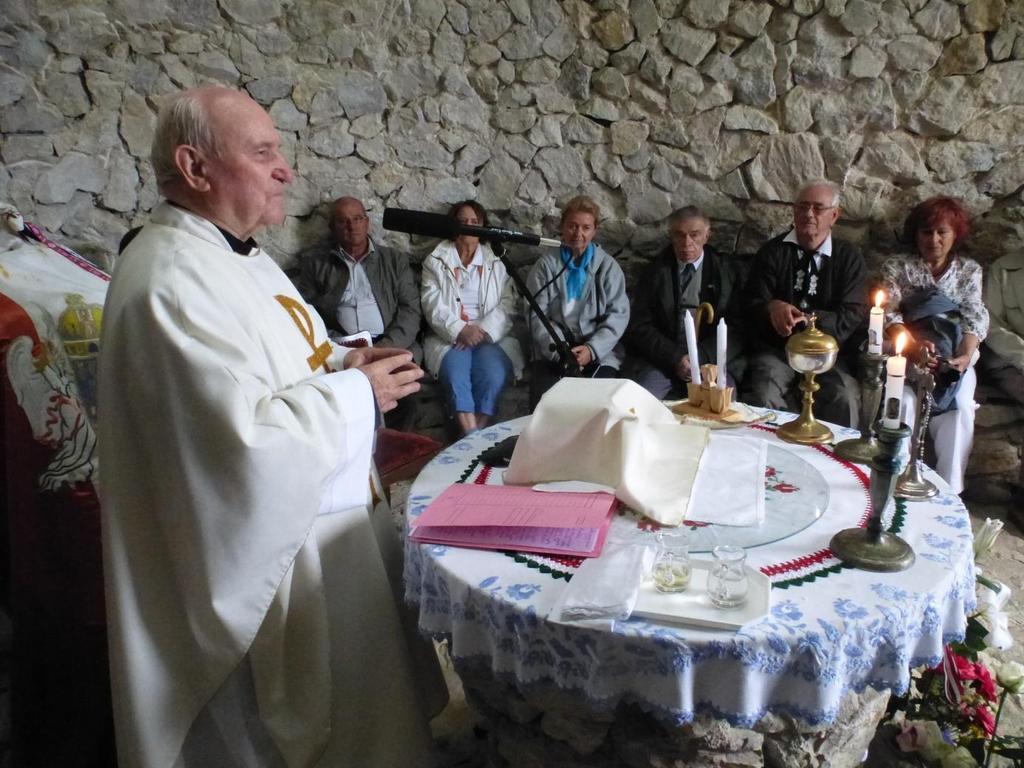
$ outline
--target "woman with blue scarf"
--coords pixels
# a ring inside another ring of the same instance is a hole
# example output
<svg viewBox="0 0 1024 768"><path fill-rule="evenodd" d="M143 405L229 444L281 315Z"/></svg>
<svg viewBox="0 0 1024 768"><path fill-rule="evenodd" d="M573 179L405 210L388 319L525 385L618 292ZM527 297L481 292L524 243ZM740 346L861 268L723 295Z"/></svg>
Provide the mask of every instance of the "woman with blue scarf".
<svg viewBox="0 0 1024 768"><path fill-rule="evenodd" d="M527 285L539 305L570 349L577 365L587 377L615 378L624 356L620 341L628 324L630 311L623 272L612 256L592 242L600 216L598 205L590 197L580 196L569 201L564 207L561 218L561 247L559 251L546 253L534 264L527 279ZM530 393L532 409L546 391L565 373L553 340L539 319L527 308L533 351Z"/></svg>

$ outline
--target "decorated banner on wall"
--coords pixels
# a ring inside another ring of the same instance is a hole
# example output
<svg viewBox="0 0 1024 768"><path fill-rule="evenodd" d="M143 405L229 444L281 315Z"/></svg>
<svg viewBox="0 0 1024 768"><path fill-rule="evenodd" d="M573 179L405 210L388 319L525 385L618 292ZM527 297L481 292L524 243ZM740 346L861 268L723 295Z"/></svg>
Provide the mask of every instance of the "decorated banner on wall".
<svg viewBox="0 0 1024 768"><path fill-rule="evenodd" d="M12 763L29 767L57 765L84 768L112 764L112 726L106 644L99 505L95 485L98 475L95 429L97 354L108 275L72 251L54 242L11 208L0 203L0 422L0 472L4 479L3 514L0 518L0 573L8 589L12 622Z"/></svg>

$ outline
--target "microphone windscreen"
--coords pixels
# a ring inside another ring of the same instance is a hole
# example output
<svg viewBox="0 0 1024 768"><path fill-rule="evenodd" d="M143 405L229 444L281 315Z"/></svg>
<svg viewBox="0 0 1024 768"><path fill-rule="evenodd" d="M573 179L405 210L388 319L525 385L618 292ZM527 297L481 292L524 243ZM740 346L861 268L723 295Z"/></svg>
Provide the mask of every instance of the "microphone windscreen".
<svg viewBox="0 0 1024 768"><path fill-rule="evenodd" d="M451 239L456 235L453 222L447 215L412 210L393 208L385 208L382 225L385 230L402 232L410 234L443 239Z"/></svg>

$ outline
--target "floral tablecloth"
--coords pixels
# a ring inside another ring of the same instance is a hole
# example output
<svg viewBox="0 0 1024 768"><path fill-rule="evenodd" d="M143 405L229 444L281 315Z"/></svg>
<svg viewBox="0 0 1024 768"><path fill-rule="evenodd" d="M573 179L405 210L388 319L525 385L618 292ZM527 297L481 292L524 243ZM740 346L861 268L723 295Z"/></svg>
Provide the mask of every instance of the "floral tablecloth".
<svg viewBox="0 0 1024 768"><path fill-rule="evenodd" d="M819 471L828 484L828 505L823 515L808 527L780 541L748 549L748 563L770 577L773 584L770 613L734 632L666 625L638 619L616 622L610 631L547 621L547 614L581 561L519 553L492 552L405 542L406 600L419 607L421 632L447 640L458 670L489 675L522 688L554 684L579 696L596 712L609 712L622 702L632 703L670 723L681 724L703 714L749 728L767 713L789 714L812 726L832 723L845 694L870 687L906 691L910 666L938 663L944 642L964 637L966 614L975 607L971 525L964 505L933 472L927 476L940 487L939 495L927 502L896 502L886 511L885 524L909 542L918 557L912 569L892 574L859 571L841 564L827 548L832 535L840 529L865 524L870 505L866 469L840 460L828 448L796 446L779 442L772 427L745 427L788 449ZM479 454L490 445L522 429L526 418L485 429L452 445L423 470L410 491L407 517L412 524L434 498L453 482L501 483L501 471L482 464ZM618 538L651 536L658 526L627 512L615 517L613 532ZM771 494L798 491L767 468L768 515L772 515ZM837 427L837 440L857 434Z"/></svg>

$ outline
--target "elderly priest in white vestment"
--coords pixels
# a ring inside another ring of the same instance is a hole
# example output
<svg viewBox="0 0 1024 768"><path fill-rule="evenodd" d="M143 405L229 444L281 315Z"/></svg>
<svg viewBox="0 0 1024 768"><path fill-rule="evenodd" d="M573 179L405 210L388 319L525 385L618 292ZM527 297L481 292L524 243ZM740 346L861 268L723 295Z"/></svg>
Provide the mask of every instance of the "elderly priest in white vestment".
<svg viewBox="0 0 1024 768"><path fill-rule="evenodd" d="M120 765L168 768L175 766L415 766L429 763L430 737L412 661L367 508L376 402L382 412L419 387L421 373L404 350L342 350L331 345L321 320L251 236L264 226L283 222L285 189L293 178L269 115L244 93L209 87L171 96L160 111L152 156L160 189L165 198L119 260L106 302L100 360L99 438L102 472L103 532L112 683Z"/></svg>

